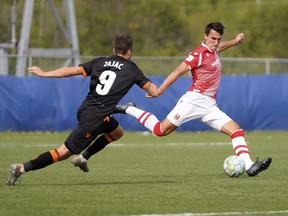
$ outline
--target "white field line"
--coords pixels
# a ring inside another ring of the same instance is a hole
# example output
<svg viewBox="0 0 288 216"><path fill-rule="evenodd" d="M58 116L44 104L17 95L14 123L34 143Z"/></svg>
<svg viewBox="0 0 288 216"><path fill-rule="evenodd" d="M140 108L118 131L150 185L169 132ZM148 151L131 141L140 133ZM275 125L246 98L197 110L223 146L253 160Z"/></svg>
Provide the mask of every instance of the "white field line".
<svg viewBox="0 0 288 216"><path fill-rule="evenodd" d="M110 145L115 147L120 146L164 146L180 146L178 145L187 146L211 146L209 145L215 146L232 145L231 142L212 142L206 143L202 142L198 142L192 143L194 142L186 143L153 143L146 144L148 143L138 144L130 144L120 143L114 142L116 143L111 143Z"/></svg>
<svg viewBox="0 0 288 216"><path fill-rule="evenodd" d="M173 214L152 214L134 215L129 215L132 216L210 216L235 215L265 215L282 214L288 214L288 210L275 210L273 211L260 211L242 212L216 212L198 213L191 213Z"/></svg>
<svg viewBox="0 0 288 216"><path fill-rule="evenodd" d="M212 146L216 146L231 145L231 142L212 142L206 143L202 142L192 143L194 142L188 143L160 143L162 144L156 143L152 143L146 144L148 143L142 144L130 144L120 143L115 142L108 145L112 147L132 146L157 146L161 145L168 146L177 146L181 145L185 146L207 146L211 145ZM60 145L60 143L58 144L24 144L6 143L0 143L0 147L13 147L22 145L20 146L23 147L56 147Z"/></svg>

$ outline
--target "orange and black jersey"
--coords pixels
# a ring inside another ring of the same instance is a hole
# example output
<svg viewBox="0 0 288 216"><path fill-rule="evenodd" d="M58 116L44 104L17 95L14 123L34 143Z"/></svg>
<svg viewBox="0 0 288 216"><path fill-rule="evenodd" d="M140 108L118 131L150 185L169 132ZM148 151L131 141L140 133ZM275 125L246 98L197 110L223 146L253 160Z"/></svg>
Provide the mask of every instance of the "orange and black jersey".
<svg viewBox="0 0 288 216"><path fill-rule="evenodd" d="M80 68L84 76L91 76L90 85L90 89L86 101L84 101L85 105L90 106L89 109L99 117L103 118L104 117L111 114L113 110L118 103L130 89L136 83L140 88L144 88L145 84L150 83L150 81L143 72L135 63L120 56L113 55L109 57L102 57L96 58L88 62L79 65Z"/></svg>

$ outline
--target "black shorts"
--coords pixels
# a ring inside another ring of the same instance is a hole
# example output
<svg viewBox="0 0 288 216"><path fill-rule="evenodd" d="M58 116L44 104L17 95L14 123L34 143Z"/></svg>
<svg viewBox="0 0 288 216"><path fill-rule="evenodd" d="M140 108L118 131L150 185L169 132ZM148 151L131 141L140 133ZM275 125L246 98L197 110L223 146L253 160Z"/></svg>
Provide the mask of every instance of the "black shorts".
<svg viewBox="0 0 288 216"><path fill-rule="evenodd" d="M72 131L68 137L65 142L65 146L69 149L69 151L75 154L78 154L88 147L100 134L106 133L106 134L111 132L116 129L119 125L118 121L112 116L109 116L104 120L94 116L86 112L84 114L82 113L80 117L78 116L79 123L77 128L76 128Z"/></svg>

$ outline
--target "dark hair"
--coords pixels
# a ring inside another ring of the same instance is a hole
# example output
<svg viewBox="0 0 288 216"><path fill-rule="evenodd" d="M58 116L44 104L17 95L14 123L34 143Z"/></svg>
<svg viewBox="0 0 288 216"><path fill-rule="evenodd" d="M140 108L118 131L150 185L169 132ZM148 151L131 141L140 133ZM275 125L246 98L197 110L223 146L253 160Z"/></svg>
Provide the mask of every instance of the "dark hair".
<svg viewBox="0 0 288 216"><path fill-rule="evenodd" d="M223 23L217 22L213 23L209 23L206 27L205 29L205 33L207 36L210 32L211 30L212 29L221 34L222 36L224 33L224 31L225 27L221 24Z"/></svg>
<svg viewBox="0 0 288 216"><path fill-rule="evenodd" d="M126 54L130 49L132 52L133 41L132 37L127 34L116 34L114 37L113 43L113 47L114 49L116 54Z"/></svg>

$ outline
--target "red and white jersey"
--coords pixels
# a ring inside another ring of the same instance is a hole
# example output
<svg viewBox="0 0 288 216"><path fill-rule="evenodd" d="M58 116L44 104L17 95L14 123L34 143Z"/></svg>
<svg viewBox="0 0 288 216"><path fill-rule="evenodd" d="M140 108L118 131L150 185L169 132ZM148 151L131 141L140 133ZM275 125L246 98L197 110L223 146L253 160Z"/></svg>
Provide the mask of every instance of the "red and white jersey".
<svg viewBox="0 0 288 216"><path fill-rule="evenodd" d="M192 74L193 82L191 86L189 87L189 91L195 91L215 98L220 84L221 74L221 64L217 55L217 51L211 51L203 42L196 50L192 51L189 55L184 61L190 69Z"/></svg>

